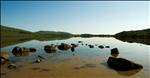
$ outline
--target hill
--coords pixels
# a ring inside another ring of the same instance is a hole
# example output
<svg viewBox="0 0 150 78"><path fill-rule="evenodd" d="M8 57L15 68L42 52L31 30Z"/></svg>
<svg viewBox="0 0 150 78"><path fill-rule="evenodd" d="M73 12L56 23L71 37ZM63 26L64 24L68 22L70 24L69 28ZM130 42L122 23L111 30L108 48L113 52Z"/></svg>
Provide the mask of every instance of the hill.
<svg viewBox="0 0 150 78"><path fill-rule="evenodd" d="M136 30L132 31L134 30L130 31L126 31L120 32L116 34L115 33L115 38L120 39L118 40L126 41L131 43L134 42L141 43L145 44L150 45L150 29L144 29L142 30Z"/></svg>
<svg viewBox="0 0 150 78"><path fill-rule="evenodd" d="M9 27L2 25L0 26L1 32L1 43L0 47L4 47L9 45L16 44L21 42L25 42L26 41L35 39L36 40L43 40L41 41L45 40L49 40L62 39L62 38L65 39L69 38L73 36L71 33L66 32L62 32L48 31L44 31L32 32L20 29Z"/></svg>

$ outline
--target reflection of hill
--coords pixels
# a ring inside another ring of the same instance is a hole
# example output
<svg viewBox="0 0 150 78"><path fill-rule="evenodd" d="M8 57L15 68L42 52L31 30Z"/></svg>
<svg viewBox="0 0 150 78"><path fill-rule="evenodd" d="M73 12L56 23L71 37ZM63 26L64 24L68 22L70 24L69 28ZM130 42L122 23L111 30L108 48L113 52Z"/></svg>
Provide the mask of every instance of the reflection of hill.
<svg viewBox="0 0 150 78"><path fill-rule="evenodd" d="M71 38L72 37L39 37L41 38L37 38L35 39L41 41L45 41L58 40L63 40Z"/></svg>
<svg viewBox="0 0 150 78"><path fill-rule="evenodd" d="M121 37L117 37L115 38L125 42L134 43L132 42L140 43L148 45L150 45L150 39L148 38L127 38Z"/></svg>
<svg viewBox="0 0 150 78"><path fill-rule="evenodd" d="M30 38L26 38L12 37L1 37L1 43L0 48L12 45L24 42L32 40Z"/></svg>
<svg viewBox="0 0 150 78"><path fill-rule="evenodd" d="M0 48L11 45L20 43L35 39L38 40L43 41L54 40L67 39L73 37L73 35L71 33L63 32L47 31L44 31L32 32L20 29L9 27L1 25L0 27L1 31L1 43Z"/></svg>
<svg viewBox="0 0 150 78"><path fill-rule="evenodd" d="M119 39L120 40L130 42L130 43L135 42L145 44L150 45L150 29L144 29L144 30L130 31L125 31L115 34L115 38Z"/></svg>

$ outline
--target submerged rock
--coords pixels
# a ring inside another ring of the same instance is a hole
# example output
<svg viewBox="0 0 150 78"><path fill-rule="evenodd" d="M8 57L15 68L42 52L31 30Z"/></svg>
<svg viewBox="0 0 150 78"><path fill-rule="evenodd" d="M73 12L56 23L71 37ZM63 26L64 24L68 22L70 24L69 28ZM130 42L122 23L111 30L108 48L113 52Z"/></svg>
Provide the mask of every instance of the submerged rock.
<svg viewBox="0 0 150 78"><path fill-rule="evenodd" d="M58 46L58 49L63 50L69 50L67 49L71 48L71 46L67 44L63 43L60 43L62 44Z"/></svg>
<svg viewBox="0 0 150 78"><path fill-rule="evenodd" d="M111 54L119 54L119 50L117 48L113 48L112 50L111 48Z"/></svg>
<svg viewBox="0 0 150 78"><path fill-rule="evenodd" d="M16 65L15 64L11 64L7 67L10 69L16 68Z"/></svg>
<svg viewBox="0 0 150 78"><path fill-rule="evenodd" d="M41 59L38 59L34 62L39 63L41 62Z"/></svg>
<svg viewBox="0 0 150 78"><path fill-rule="evenodd" d="M143 66L139 64L133 62L123 58L119 58L109 57L109 59L107 61L108 66L113 69L116 70L125 71L130 70L143 68Z"/></svg>

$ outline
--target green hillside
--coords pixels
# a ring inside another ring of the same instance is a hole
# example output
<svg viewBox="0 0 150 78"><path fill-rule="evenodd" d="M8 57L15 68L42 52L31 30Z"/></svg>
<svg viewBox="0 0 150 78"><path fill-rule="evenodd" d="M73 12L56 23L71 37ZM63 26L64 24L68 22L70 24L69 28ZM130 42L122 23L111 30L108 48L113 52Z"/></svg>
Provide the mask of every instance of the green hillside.
<svg viewBox="0 0 150 78"><path fill-rule="evenodd" d="M44 31L32 32L20 29L9 27L1 25L0 27L1 31L1 45L0 47L4 47L6 46L15 44L23 42L30 40L36 39L37 40L43 40L41 41L45 40L49 40L62 39L62 38L65 39L69 38L73 36L71 33L63 32L48 31Z"/></svg>
<svg viewBox="0 0 150 78"><path fill-rule="evenodd" d="M150 29L142 29L144 30L139 30L129 31L125 31L115 34L115 38L120 39L118 40L126 41L131 43L134 42L141 43L145 44L150 45Z"/></svg>

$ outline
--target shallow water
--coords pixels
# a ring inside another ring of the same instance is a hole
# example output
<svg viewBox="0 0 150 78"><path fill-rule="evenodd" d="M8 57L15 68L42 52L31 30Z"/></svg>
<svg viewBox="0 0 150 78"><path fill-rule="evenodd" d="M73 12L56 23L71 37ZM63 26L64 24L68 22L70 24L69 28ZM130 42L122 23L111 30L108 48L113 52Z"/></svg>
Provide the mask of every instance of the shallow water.
<svg viewBox="0 0 150 78"><path fill-rule="evenodd" d="M148 78L150 77L149 72L150 74L150 66L149 68L150 62L149 58L150 54L150 46L148 45L141 44L137 43L131 43L123 42L112 37L110 38L101 37L85 38L75 37L77 38L72 38L64 40L43 41L32 40L27 42L22 43L9 46L1 48L1 51L9 52L11 56L10 57L9 59L11 64L16 64L17 68L15 69L8 69L6 65L1 68L1 73L3 73L3 75L1 75L1 78ZM117 57L125 58L140 64L144 67L143 69L127 71L117 71L110 68L108 66L106 62L111 55L110 56L110 51L112 48L116 48L117 47L120 52L120 53ZM48 45L52 44L56 45L57 44L61 44L62 42L65 43L69 44L73 43L78 44L78 47L76 47L74 52L71 51L71 49L64 51L57 49L57 51L52 53L48 53L44 51L44 46L50 44ZM26 47L32 47L37 49L37 51L35 52L25 53L21 55L23 56L17 57L11 52L12 50L15 46ZM99 49L97 45L111 46L110 47L110 48ZM94 48L89 48L89 46L84 45L86 44L90 44L94 45ZM38 59L39 59L43 60L39 63L35 63L35 59L36 61ZM42 56L44 59L39 58L38 55ZM78 41L83 41L83 46L82 43L78 43Z"/></svg>

